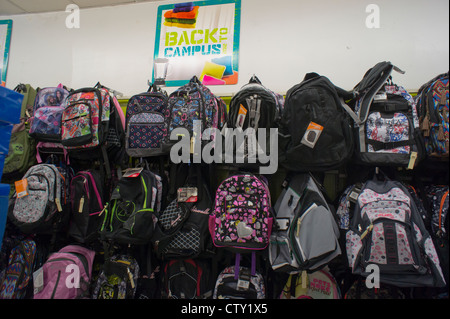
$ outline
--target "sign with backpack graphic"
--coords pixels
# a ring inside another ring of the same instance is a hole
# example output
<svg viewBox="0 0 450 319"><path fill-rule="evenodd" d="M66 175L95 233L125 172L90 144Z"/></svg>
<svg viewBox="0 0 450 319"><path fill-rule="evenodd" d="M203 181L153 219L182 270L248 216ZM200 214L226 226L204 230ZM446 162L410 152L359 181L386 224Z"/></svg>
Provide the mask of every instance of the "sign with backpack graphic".
<svg viewBox="0 0 450 319"><path fill-rule="evenodd" d="M419 115L420 127L424 138L427 154L434 157L443 157L448 158L449 154L449 72L439 75L421 86L416 97L417 106Z"/></svg>
<svg viewBox="0 0 450 319"><path fill-rule="evenodd" d="M365 182L358 196L350 222L349 230L346 234L346 251L349 264L353 273L366 277L372 273L369 267L375 266L379 268L380 282L400 287L444 287L445 282L437 253L431 237L426 229L415 203L409 192L402 183L384 178L384 180L377 180L375 175L374 179Z"/></svg>
<svg viewBox="0 0 450 319"><path fill-rule="evenodd" d="M178 86L186 84L194 74L206 85L227 85L238 84L240 23L241 7L241 0L210 0L206 1L185 2L158 6L154 55L153 81L159 85L163 84L167 86Z"/></svg>
<svg viewBox="0 0 450 319"><path fill-rule="evenodd" d="M355 101L354 108L358 118L355 122L356 132L356 157L361 163L378 166L389 166L406 167L411 170L426 156L422 134L419 129L419 121L415 101L405 88L393 83L391 74L394 70L403 74L404 72L389 62L380 62L366 72L362 80L354 87Z"/></svg>
<svg viewBox="0 0 450 319"><path fill-rule="evenodd" d="M353 154L354 146L352 120L356 119L356 115L344 101L352 97L352 94L334 85L327 77L314 73L308 73L300 84L295 85L287 92L285 104L279 131L279 160L281 165L291 171L304 172L324 171L337 168L346 163Z"/></svg>
<svg viewBox="0 0 450 319"><path fill-rule="evenodd" d="M313 271L321 268L342 253L338 242L339 230L333 213L317 184L310 174L297 174L287 179L286 185L276 203L274 208L275 214L275 224L270 238L269 253L270 264L275 271L291 273L304 270Z"/></svg>

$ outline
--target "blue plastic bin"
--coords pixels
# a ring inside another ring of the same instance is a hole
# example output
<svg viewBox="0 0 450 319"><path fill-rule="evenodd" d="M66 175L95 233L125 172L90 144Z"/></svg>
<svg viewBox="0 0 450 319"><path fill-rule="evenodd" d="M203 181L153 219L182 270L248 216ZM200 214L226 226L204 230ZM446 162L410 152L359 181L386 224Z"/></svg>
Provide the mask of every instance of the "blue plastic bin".
<svg viewBox="0 0 450 319"><path fill-rule="evenodd" d="M20 116L23 99L24 95L17 92L9 89L5 87L0 86L0 121L15 124L20 124Z"/></svg>
<svg viewBox="0 0 450 319"><path fill-rule="evenodd" d="M1 248L4 234L7 218L8 206L10 189L10 185L6 184L0 184L0 250Z"/></svg>

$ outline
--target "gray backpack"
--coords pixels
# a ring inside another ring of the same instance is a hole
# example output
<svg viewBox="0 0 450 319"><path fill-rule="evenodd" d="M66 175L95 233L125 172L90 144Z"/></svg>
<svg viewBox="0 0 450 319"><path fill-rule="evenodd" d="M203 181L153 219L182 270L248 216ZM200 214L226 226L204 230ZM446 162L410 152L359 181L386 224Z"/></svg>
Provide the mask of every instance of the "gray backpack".
<svg viewBox="0 0 450 319"><path fill-rule="evenodd" d="M63 176L55 165L51 164L37 164L28 169L21 180L26 180L27 186L25 187L26 193L14 193L9 211L9 218L23 233L53 233L55 223L59 223L66 217L64 213L65 195L65 182Z"/></svg>
<svg viewBox="0 0 450 319"><path fill-rule="evenodd" d="M272 230L269 246L269 257L271 265L274 271L287 272L296 272L306 270L311 271L320 269L337 256L342 253L338 242L339 230L333 213L313 177L309 174L299 174L294 176L288 182L277 201L274 208L276 221Z"/></svg>
<svg viewBox="0 0 450 319"><path fill-rule="evenodd" d="M375 274L374 269L379 268L379 281L383 284L388 284L400 287L443 287L445 282L436 250L431 237L425 227L422 218L412 197L403 184L386 178L385 180L369 180L363 186L357 198L350 220L349 229L346 235L346 250L348 260L352 273L366 277Z"/></svg>

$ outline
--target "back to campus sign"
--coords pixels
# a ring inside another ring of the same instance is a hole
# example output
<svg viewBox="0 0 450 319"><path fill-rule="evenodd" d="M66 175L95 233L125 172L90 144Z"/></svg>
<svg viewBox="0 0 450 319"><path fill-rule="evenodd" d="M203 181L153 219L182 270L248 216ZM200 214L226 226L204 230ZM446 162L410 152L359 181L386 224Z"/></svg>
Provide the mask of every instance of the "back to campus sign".
<svg viewBox="0 0 450 319"><path fill-rule="evenodd" d="M197 76L205 85L227 85L238 84L238 63L240 23L240 0L209 0L204 1L189 2L158 6L157 28L154 59L153 82L165 82L165 86L180 86L186 84L193 76Z"/></svg>

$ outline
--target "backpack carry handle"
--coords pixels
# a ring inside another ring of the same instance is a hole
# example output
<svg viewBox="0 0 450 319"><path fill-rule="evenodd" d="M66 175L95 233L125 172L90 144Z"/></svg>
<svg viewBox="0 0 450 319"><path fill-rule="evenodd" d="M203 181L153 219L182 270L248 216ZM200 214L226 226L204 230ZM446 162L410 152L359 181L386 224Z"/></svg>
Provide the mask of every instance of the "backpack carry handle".
<svg viewBox="0 0 450 319"><path fill-rule="evenodd" d="M250 78L249 83L253 83L262 84L262 83L256 75L254 75Z"/></svg>
<svg viewBox="0 0 450 319"><path fill-rule="evenodd" d="M190 81L190 83L202 84L201 81L196 77L198 76L193 76Z"/></svg>
<svg viewBox="0 0 450 319"><path fill-rule="evenodd" d="M161 91L160 88L157 87L155 83L151 83L148 81L149 88L148 88L147 92L149 93L153 92L157 92Z"/></svg>

